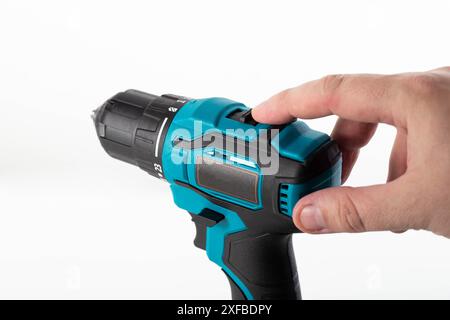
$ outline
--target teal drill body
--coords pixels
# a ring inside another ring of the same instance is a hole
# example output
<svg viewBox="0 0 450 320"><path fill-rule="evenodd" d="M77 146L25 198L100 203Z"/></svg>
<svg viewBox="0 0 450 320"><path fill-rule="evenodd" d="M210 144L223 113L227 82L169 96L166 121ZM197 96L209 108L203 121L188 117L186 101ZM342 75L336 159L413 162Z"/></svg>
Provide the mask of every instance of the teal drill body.
<svg viewBox="0 0 450 320"><path fill-rule="evenodd" d="M242 104L225 98L191 99L173 95L154 96L135 90L128 90L114 96L94 112L94 120L99 138L104 148L111 156L136 165L153 175L169 181L175 204L188 212L196 226L195 246L207 251L208 258L219 266L226 274L230 283L233 299L301 299L300 290L291 237L292 233L298 232L292 221L292 212L297 201L303 196L320 189L340 185L341 169L341 154L335 142L326 134L310 129L304 122L296 121L279 126L258 123L253 119L249 108Z"/></svg>

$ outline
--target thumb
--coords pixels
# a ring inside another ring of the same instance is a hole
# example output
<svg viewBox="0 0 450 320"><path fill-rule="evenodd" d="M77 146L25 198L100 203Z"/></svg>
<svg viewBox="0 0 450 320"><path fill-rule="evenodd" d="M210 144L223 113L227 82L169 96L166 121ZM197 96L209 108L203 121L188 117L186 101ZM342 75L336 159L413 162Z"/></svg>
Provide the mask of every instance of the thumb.
<svg viewBox="0 0 450 320"><path fill-rule="evenodd" d="M421 229L424 222L412 217L413 211L405 208L405 197L411 197L405 189L404 183L399 179L387 184L356 188L348 187L338 187L321 190L304 197L295 205L293 218L295 225L304 232L313 233L356 232L387 230L398 231L412 228Z"/></svg>

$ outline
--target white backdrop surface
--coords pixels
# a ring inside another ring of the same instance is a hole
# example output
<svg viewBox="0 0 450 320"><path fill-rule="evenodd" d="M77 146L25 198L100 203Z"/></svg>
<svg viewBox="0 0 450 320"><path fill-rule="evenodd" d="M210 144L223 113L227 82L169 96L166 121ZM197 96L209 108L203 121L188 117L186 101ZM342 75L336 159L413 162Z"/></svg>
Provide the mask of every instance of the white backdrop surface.
<svg viewBox="0 0 450 320"><path fill-rule="evenodd" d="M133 88L157 94L172 93L194 97L224 96L253 106L279 90L331 73L389 73L430 69L449 64L450 1L93 1L1 1L0 6L0 298L134 298L138 299L191 298L221 299L230 297L228 283L221 270L208 261L205 252L193 247L194 227L188 215L173 204L169 187L138 169L110 158L102 149L97 139L89 113L108 97L121 90ZM403 234L384 232L363 234L295 235L294 243L304 299L341 299L450 298L450 240L425 232L410 231ZM381 125L373 140L364 150L347 185L365 185L383 182L386 177L389 153L396 130ZM330 133L335 119L331 117L307 122L314 128Z"/></svg>

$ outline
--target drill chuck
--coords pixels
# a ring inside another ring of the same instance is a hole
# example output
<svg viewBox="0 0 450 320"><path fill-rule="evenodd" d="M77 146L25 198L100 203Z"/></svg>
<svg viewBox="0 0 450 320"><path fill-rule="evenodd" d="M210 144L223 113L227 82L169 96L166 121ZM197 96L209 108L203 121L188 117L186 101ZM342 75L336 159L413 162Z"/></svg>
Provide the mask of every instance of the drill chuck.
<svg viewBox="0 0 450 320"><path fill-rule="evenodd" d="M162 148L168 128L176 111L184 105L189 99L184 97L169 95L158 96L135 90L128 90L115 95L93 112L93 118L97 134L104 149L110 156L137 166L155 177L164 178L162 159Z"/></svg>

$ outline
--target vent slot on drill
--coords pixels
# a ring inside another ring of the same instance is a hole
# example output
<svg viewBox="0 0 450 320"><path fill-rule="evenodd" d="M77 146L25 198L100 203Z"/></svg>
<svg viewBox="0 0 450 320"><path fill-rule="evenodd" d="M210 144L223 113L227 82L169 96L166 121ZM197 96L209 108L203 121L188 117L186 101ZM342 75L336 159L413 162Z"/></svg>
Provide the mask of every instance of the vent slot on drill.
<svg viewBox="0 0 450 320"><path fill-rule="evenodd" d="M288 207L289 201L289 196L290 186L287 184L280 184L279 193L279 208L280 212L284 214L288 214L288 213L289 205Z"/></svg>

